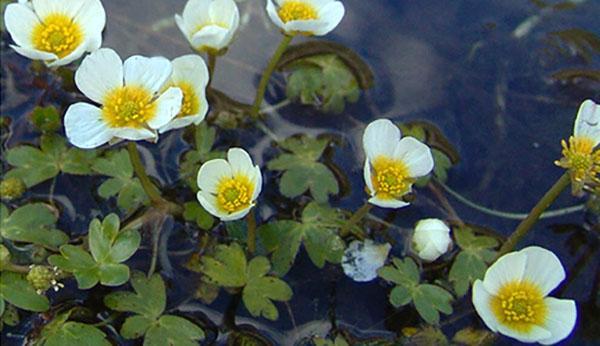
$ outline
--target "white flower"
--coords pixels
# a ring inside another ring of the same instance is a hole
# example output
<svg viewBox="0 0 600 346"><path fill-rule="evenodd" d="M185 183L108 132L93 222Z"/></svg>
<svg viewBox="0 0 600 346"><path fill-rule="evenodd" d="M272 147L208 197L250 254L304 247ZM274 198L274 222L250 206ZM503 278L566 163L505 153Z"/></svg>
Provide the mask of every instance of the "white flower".
<svg viewBox="0 0 600 346"><path fill-rule="evenodd" d="M401 139L400 129L388 119L378 119L368 125L363 136L363 146L366 153L366 158L364 168L364 178L371 197L368 201L375 205L386 208L400 208L410 204L402 201L402 196L409 192L416 178L426 175L432 170L434 163L430 148L413 137L405 137Z"/></svg>
<svg viewBox="0 0 600 346"><path fill-rule="evenodd" d="M476 310L479 315L490 329L523 342L537 342L543 344L554 344L566 338L574 328L577 316L576 306L574 300L558 299L546 296L565 279L565 272L559 260L552 252L542 248L533 246L517 252L508 253L497 260L487 271L483 281L477 279L473 286L472 300Z"/></svg>
<svg viewBox="0 0 600 346"><path fill-rule="evenodd" d="M340 22L344 16L345 10L343 5L340 1L330 0L274 0L267 0L266 10L271 20L287 34L294 34L299 33L307 35L314 35L321 36L326 34L333 30Z"/></svg>
<svg viewBox="0 0 600 346"><path fill-rule="evenodd" d="M391 248L391 245L387 243L383 244L375 244L371 239L366 239L364 242L356 240L351 243L345 251L342 260L342 268L347 276L358 282L368 282L378 277L377 270L383 266Z"/></svg>
<svg viewBox="0 0 600 346"><path fill-rule="evenodd" d="M193 48L199 51L208 51L217 52L225 48L230 44L239 25L239 11L236 4L233 0L189 0L185 6L182 15L175 15L175 19L179 28L186 37Z"/></svg>
<svg viewBox="0 0 600 346"><path fill-rule="evenodd" d="M581 103L574 125L573 134L574 137L581 137L588 138L593 143L592 147L597 146L600 142L600 106L591 100L587 99Z"/></svg>
<svg viewBox="0 0 600 346"><path fill-rule="evenodd" d="M183 99L181 109L177 116L166 125L159 129L159 134L172 129L182 128L193 123L196 125L203 121L208 110L208 104L205 94L205 89L209 80L209 74L206 65L201 57L197 55L187 55L176 58L172 62L173 72L167 85L179 88L183 94Z"/></svg>
<svg viewBox="0 0 600 346"><path fill-rule="evenodd" d="M229 221L239 219L245 216L255 204L255 201L262 189L262 177L260 168L253 164L252 160L246 151L240 148L230 148L227 154L227 160L221 159L215 159L205 162L200 168L197 178L197 183L200 190L197 194L197 198L206 211L224 221Z"/></svg>
<svg viewBox="0 0 600 346"><path fill-rule="evenodd" d="M132 56L123 63L115 51L107 48L102 48L87 56L80 65L75 74L75 82L80 91L93 101L101 105L101 109L89 103L80 102L72 105L67 109L64 120L67 137L72 144L81 148L92 148L97 147L115 138L134 140L148 139L157 140L156 130L166 125L179 113L183 96L180 89L172 87L161 93L165 84L169 80L172 70L171 62L163 57L152 57Z"/></svg>
<svg viewBox="0 0 600 346"><path fill-rule="evenodd" d="M450 237L450 229L443 221L433 218L421 220L416 224L412 240L413 249L416 251L418 256L425 261L432 262L448 251L452 244L452 241Z"/></svg>
<svg viewBox="0 0 600 346"><path fill-rule="evenodd" d="M10 46L20 54L34 60L42 60L49 66L63 66L79 58L86 52L93 52L101 46L102 39L101 35L105 25L106 17L104 9L99 0L34 0L30 2L20 1L16 3L9 4L6 8L4 16L6 27L15 44Z"/></svg>

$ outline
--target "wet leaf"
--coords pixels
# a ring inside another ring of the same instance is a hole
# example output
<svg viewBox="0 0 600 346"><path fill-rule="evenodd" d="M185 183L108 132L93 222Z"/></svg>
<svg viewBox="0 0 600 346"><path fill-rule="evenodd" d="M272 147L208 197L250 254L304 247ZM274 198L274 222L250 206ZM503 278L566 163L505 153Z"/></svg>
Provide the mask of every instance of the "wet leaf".
<svg viewBox="0 0 600 346"><path fill-rule="evenodd" d="M38 344L46 346L84 345L94 346L99 345L112 345L108 341L104 332L93 326L86 324L72 321L68 321L72 310L69 310L68 312L58 315L42 329Z"/></svg>
<svg viewBox="0 0 600 346"><path fill-rule="evenodd" d="M23 205L11 213L4 205L0 205L0 233L4 238L19 242L24 242L36 244L53 248L56 248L67 242L69 238L66 234L59 230L54 228L57 220L55 215L45 204L39 203Z"/></svg>
<svg viewBox="0 0 600 346"><path fill-rule="evenodd" d="M482 279L489 264L495 257L496 253L492 249L498 246L498 241L493 238L485 236L477 236L469 227L458 227L452 230L457 244L461 250L455 259L449 273L449 280L453 285L457 296L461 297L466 294L471 284L477 279Z"/></svg>
<svg viewBox="0 0 600 346"><path fill-rule="evenodd" d="M329 143L329 139L317 139L306 136L299 137L289 137L279 145L290 153L283 153L276 158L268 162L267 166L269 170L283 171L279 184L280 191L285 197L293 198L301 195L309 190L315 200L322 203L327 201L329 195L336 195L339 191L339 186L334 174L327 166L318 161Z"/></svg>
<svg viewBox="0 0 600 346"><path fill-rule="evenodd" d="M36 106L30 115L30 120L37 129L42 132L53 132L58 130L61 126L61 118L59 113L55 106L50 106L44 107Z"/></svg>
<svg viewBox="0 0 600 346"><path fill-rule="evenodd" d="M236 242L229 246L225 245L217 245L214 256L206 256L202 258L202 265L201 269L203 273L209 277L213 283L223 287L241 287L245 285L247 281L246 274L246 258L243 250Z"/></svg>
<svg viewBox="0 0 600 346"><path fill-rule="evenodd" d="M184 318L176 316L166 315L163 316L147 330L144 342L144 346L158 346L169 345L194 346L198 345L198 341L204 339L205 335L203 330L193 323Z"/></svg>
<svg viewBox="0 0 600 346"><path fill-rule="evenodd" d="M131 312L147 318L153 321L159 318L162 314L166 306L166 295L164 282L159 274L154 274L148 279L143 273L135 271L131 277L131 284L135 292L115 292L108 295L104 298L105 305L113 310L125 312Z"/></svg>
<svg viewBox="0 0 600 346"><path fill-rule="evenodd" d="M48 310L50 305L48 300L45 296L37 294L35 290L24 277L24 275L6 271L0 273L0 299L5 301L19 308L30 311L40 312Z"/></svg>
<svg viewBox="0 0 600 346"><path fill-rule="evenodd" d="M41 137L40 149L29 145L23 145L10 149L6 153L6 160L14 168L6 173L5 178L15 177L20 179L25 183L28 188L56 176L61 172L70 174L81 175L86 175L91 173L91 164L96 156L95 150L84 150L72 147L67 147L66 140L58 135L54 134L46 134Z"/></svg>
<svg viewBox="0 0 600 346"><path fill-rule="evenodd" d="M207 230L211 229L215 221L214 217L210 214L196 201L186 202L184 205L184 211L183 216L187 221L191 221L196 223L200 229Z"/></svg>

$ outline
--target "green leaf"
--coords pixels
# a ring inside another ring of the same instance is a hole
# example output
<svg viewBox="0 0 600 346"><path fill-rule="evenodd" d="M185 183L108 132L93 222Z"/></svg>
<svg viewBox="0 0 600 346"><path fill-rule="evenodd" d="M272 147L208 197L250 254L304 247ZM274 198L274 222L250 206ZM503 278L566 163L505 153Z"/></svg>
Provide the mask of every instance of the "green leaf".
<svg viewBox="0 0 600 346"><path fill-rule="evenodd" d="M453 230L457 245L460 247L461 251L456 257L449 272L449 281L454 285L454 290L459 297L464 296L473 282L478 279L482 279L488 267L488 265L495 257L496 252L491 249L499 245L497 240L491 237L475 235L471 229L467 227L461 227Z"/></svg>
<svg viewBox="0 0 600 346"><path fill-rule="evenodd" d="M0 298L19 308L30 311L40 312L48 310L50 305L48 300L45 296L37 294L35 290L28 282L23 275L11 272L2 272L0 275Z"/></svg>
<svg viewBox="0 0 600 346"><path fill-rule="evenodd" d="M453 165L450 159L447 155L440 151L436 149L432 149L431 151L434 160L434 164L433 173L436 178L442 182L446 182L447 178L447 173L452 166Z"/></svg>
<svg viewBox="0 0 600 346"><path fill-rule="evenodd" d="M215 221L214 217L205 210L197 201L184 203L184 215L185 220L195 222L200 229L207 230L211 229Z"/></svg>
<svg viewBox="0 0 600 346"><path fill-rule="evenodd" d="M144 346L158 346L169 345L194 346L198 345L198 341L204 339L205 335L202 329L186 319L176 316L166 315L161 317L155 325L149 328L146 334L144 342Z"/></svg>
<svg viewBox="0 0 600 346"><path fill-rule="evenodd" d="M0 216L0 234L5 238L15 241L32 243L44 246L55 248L67 242L69 239L67 235L61 231L54 228L57 219L53 212L45 204L39 203L35 203L22 206L10 213L4 205L0 206L1 211Z"/></svg>
<svg viewBox="0 0 600 346"><path fill-rule="evenodd" d="M293 293L290 287L283 281L275 277L269 276L265 276L270 270L270 264L267 258L263 257L256 257L249 262L248 269L248 281L243 290L242 297L245 305L249 312L254 316L262 316L271 320L276 320L278 317L278 311L272 301L287 301L291 299Z"/></svg>
<svg viewBox="0 0 600 346"><path fill-rule="evenodd" d="M58 130L61 126L61 118L59 113L55 106L50 106L44 107L36 106L30 115L30 120L35 127L40 131L45 132L53 132Z"/></svg>
<svg viewBox="0 0 600 346"><path fill-rule="evenodd" d="M427 284L423 284L418 286L416 290L413 293L413 301L417 310L421 316L427 323L434 324L439 324L439 312L446 314L452 314L452 307L450 303L453 298L450 293L438 286Z"/></svg>
<svg viewBox="0 0 600 346"><path fill-rule="evenodd" d="M339 186L336 177L327 166L318 161L329 143L329 139L317 139L307 136L291 137L280 143L281 147L292 153L284 153L268 162L267 169L284 172L279 183L280 192L286 197L293 198L301 195L309 190L314 199L318 202L323 203L327 201L329 195L336 195L339 191Z"/></svg>
<svg viewBox="0 0 600 346"><path fill-rule="evenodd" d="M9 304L4 308L5 301L0 298L0 304L1 308L0 309L1 323L11 326L17 326L20 322L20 318L19 313L17 309L14 305ZM0 329L2 329L1 324L0 325Z"/></svg>
<svg viewBox="0 0 600 346"><path fill-rule="evenodd" d="M127 318L123 324L121 328L120 333L125 339L136 339L143 336L150 327L154 322L154 320L144 316L139 315L135 315Z"/></svg>
<svg viewBox="0 0 600 346"><path fill-rule="evenodd" d="M104 298L104 302L107 307L117 311L132 312L145 317L153 321L159 318L162 314L166 306L166 295L164 282L159 274L154 274L148 279L143 273L135 271L131 276L131 284L135 292L117 292L111 293Z"/></svg>
<svg viewBox="0 0 600 346"><path fill-rule="evenodd" d="M223 287L243 287L246 283L246 258L243 249L235 242L230 245L218 245L213 256L206 256L202 258L201 271L214 283Z"/></svg>
<svg viewBox="0 0 600 346"><path fill-rule="evenodd" d="M407 258L403 260L396 258L392 258L393 266L387 266L380 268L378 272L379 276L386 280L405 287L409 288L413 287L419 283L420 277L418 269L415 263L411 258Z"/></svg>
<svg viewBox="0 0 600 346"><path fill-rule="evenodd" d="M79 322L67 321L70 316L72 310L69 310L68 312L61 314L56 317L42 329L39 345L48 346L83 345L95 346L98 345L111 345L105 337L106 337L105 333L93 326Z"/></svg>
<svg viewBox="0 0 600 346"><path fill-rule="evenodd" d="M73 273L78 283L78 287L81 289L89 289L96 285L100 279L99 269L91 255L80 247L69 245L63 245L60 249L60 255L53 255L48 258L48 262L52 265L57 267L66 272Z"/></svg>

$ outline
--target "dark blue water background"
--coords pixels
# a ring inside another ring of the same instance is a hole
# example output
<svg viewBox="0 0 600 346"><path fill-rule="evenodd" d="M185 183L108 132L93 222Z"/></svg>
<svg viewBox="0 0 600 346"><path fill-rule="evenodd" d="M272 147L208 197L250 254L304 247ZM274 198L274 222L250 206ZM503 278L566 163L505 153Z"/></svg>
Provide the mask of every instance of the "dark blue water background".
<svg viewBox="0 0 600 346"><path fill-rule="evenodd" d="M512 35L519 24L541 11L526 0L396 1L372 1L346 0L346 16L338 28L326 38L351 47L362 56L375 72L375 87L339 115L322 114L305 107L287 106L269 115L265 123L280 139L296 133L334 133L341 139L334 149L334 163L348 175L352 188L348 194L331 200L334 206L354 210L364 202L362 171L363 153L361 143L362 132L367 123L382 116L398 121L425 120L435 123L458 149L462 161L450 171L447 184L464 196L488 207L513 212L527 212L563 172L552 163L560 156L560 140L571 135L573 121L580 102L588 97L600 101L599 84L563 85L549 77L560 68L585 66L580 58L561 56L546 43L548 32L576 27L600 34L600 1L588 1L572 10L543 12L540 22L520 39ZM331 317L356 336L393 336L401 328L419 321L410 307L395 311L387 301L388 288L382 282L356 283L345 277L338 266L329 265L318 271L303 252L285 279L295 291L290 305L279 304L280 321L253 320L242 306L238 310L237 323L254 325L277 344L288 344L313 333L327 333ZM568 282L559 289L559 296L577 300L579 316L577 328L565 344L594 344L599 342L598 307L594 308L599 282L598 237L590 230L598 220L582 212L540 222L520 246L535 244L555 251L567 270ZM181 12L185 1L141 1L105 0L108 19L103 46L115 48L123 58L134 54L161 55L172 58L192 52L174 24L172 14ZM242 19L239 35L226 56L218 60L213 86L242 102L251 103L260 73L281 38L260 6L249 0L239 3ZM2 35L2 65L1 114L11 117L11 136L5 146L9 148L27 141L35 143L37 137L26 117L44 91L31 86L32 78L26 69L30 62L8 49L9 37ZM63 210L58 227L74 235L85 232L90 219L117 210L115 202L107 203L94 193L103 178L58 176L55 194ZM224 291L210 307L190 298L197 276L179 266L188 257L172 253L167 262L174 268L162 267L170 286L169 307L218 323L231 298ZM177 183L179 154L188 147L178 130L162 136L157 145L143 144L143 155L150 174L167 186ZM415 205L395 212L374 208L374 214L396 224L400 229L409 229L422 217L447 217L430 191L422 190ZM256 162L262 165L277 153L270 138L258 129L221 132L217 144L223 149L237 144L249 150ZM488 226L507 236L518 222L487 215L465 206L448 196L457 213L466 222ZM474 312L468 299L454 304L455 314L441 320L447 336L467 325L483 326ZM186 253L193 245L190 226L168 222L163 239L171 250ZM77 297L81 301L105 291L78 292L73 281L65 289L52 296L56 303ZM269 181L259 202L259 215L266 220L276 211L267 198L277 194L276 185ZM33 320L14 328L5 328L2 333L2 344L19 344ZM276 75L267 94L266 103L275 104L284 98L283 79ZM150 255L147 246L130 262L144 271ZM51 183L47 181L28 192L31 198L45 198ZM570 206L584 202L564 193L553 208ZM392 254L402 257L405 232L392 232L397 241ZM48 101L66 108L70 95L48 95ZM557 225L568 225L573 232L555 233ZM498 344L512 344L512 340L499 337ZM590 65L599 68L598 57Z"/></svg>

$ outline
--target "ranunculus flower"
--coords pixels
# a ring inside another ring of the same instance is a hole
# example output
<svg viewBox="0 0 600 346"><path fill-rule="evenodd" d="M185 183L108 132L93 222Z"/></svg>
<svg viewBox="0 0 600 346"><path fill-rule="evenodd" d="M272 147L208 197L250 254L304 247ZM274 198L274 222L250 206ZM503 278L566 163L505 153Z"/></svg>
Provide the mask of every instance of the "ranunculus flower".
<svg viewBox="0 0 600 346"><path fill-rule="evenodd" d="M412 240L412 244L413 248L417 254L422 260L430 262L434 261L449 250L452 244L452 241L450 237L450 228L441 220L433 218L421 220L416 224Z"/></svg>
<svg viewBox="0 0 600 346"><path fill-rule="evenodd" d="M321 36L326 34L333 30L340 22L344 16L345 10L343 5L340 1L330 0L267 0L266 10L273 23L280 28L287 34L300 34Z"/></svg>

